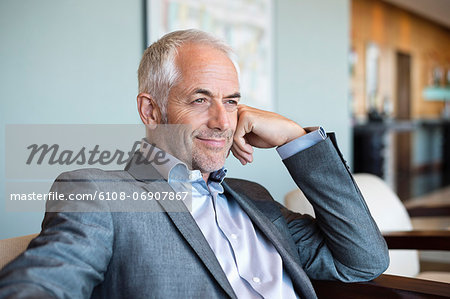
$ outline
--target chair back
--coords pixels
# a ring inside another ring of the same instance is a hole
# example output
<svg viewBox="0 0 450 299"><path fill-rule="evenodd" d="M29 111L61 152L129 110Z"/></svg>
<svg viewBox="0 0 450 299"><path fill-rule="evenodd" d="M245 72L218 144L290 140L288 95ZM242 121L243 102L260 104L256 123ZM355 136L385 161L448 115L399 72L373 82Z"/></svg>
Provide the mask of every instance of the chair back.
<svg viewBox="0 0 450 299"><path fill-rule="evenodd" d="M30 235L0 240L0 268L1 270L4 266L26 250L27 247L31 240L39 234L32 234Z"/></svg>

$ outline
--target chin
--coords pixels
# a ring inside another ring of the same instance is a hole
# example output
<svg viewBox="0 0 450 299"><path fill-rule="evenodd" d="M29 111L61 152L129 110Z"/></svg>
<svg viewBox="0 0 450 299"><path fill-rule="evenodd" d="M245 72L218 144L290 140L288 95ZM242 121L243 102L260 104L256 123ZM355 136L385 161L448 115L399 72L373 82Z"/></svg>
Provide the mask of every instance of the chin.
<svg viewBox="0 0 450 299"><path fill-rule="evenodd" d="M220 169L224 166L225 162L225 158L223 155L219 156L213 155L215 156L209 156L197 157L201 159L197 159L194 155L192 163L193 169L197 169L201 171L203 173L210 173L216 171Z"/></svg>
<svg viewBox="0 0 450 299"><path fill-rule="evenodd" d="M194 147L192 151L192 169L197 169L204 173L210 173L220 169L224 166L229 150L230 145L226 147L219 150L209 150L204 148L200 148ZM225 148L229 148L226 151Z"/></svg>
<svg viewBox="0 0 450 299"><path fill-rule="evenodd" d="M216 164L212 165L211 164L205 165L195 165L194 163L194 169L199 169L201 173L210 173L216 171L220 169L224 166L224 163L220 164Z"/></svg>

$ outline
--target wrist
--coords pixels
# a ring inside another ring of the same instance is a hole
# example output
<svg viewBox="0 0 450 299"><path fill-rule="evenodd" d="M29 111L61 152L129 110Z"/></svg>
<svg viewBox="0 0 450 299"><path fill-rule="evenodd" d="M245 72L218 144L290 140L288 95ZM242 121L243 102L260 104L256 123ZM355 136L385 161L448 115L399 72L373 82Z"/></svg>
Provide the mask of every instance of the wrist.
<svg viewBox="0 0 450 299"><path fill-rule="evenodd" d="M304 128L303 128L299 125L295 123L294 122L295 126L294 125L291 132L288 136L285 143L283 144L286 144L298 138L307 134L307 133Z"/></svg>

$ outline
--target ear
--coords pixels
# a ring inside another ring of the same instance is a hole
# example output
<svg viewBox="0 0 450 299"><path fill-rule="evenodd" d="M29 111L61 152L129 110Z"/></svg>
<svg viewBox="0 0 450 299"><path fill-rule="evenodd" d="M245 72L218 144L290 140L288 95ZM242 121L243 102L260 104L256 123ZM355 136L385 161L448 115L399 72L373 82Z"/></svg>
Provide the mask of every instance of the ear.
<svg viewBox="0 0 450 299"><path fill-rule="evenodd" d="M156 103L150 95L146 93L139 93L137 97L137 105L139 114L141 119L144 124L149 125L153 125L160 124L162 119L160 109Z"/></svg>

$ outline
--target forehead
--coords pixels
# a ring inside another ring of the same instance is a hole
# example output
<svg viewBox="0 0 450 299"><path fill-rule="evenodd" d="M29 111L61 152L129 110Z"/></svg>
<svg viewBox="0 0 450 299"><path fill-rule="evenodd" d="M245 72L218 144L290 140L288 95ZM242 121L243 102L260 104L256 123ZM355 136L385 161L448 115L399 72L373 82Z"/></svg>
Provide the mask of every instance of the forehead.
<svg viewBox="0 0 450 299"><path fill-rule="evenodd" d="M183 45L178 49L178 53L176 57L176 64L181 74L181 84L212 84L225 85L232 89L239 89L239 85L237 72L233 63L229 57L224 52L209 45L201 44L188 43Z"/></svg>

